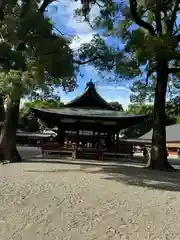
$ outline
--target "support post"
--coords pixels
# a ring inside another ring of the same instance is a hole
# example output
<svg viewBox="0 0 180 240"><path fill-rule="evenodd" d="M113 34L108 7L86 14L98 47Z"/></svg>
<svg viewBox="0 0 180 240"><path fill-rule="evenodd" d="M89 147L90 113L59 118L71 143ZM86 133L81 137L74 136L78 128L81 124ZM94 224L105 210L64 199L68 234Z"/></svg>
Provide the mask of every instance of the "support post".
<svg viewBox="0 0 180 240"><path fill-rule="evenodd" d="M93 149L95 146L95 131L93 131L93 134L92 145Z"/></svg>
<svg viewBox="0 0 180 240"><path fill-rule="evenodd" d="M116 134L114 132L111 139L112 139L113 146L115 146L116 140Z"/></svg>
<svg viewBox="0 0 180 240"><path fill-rule="evenodd" d="M100 132L98 130L98 141L100 141Z"/></svg>
<svg viewBox="0 0 180 240"><path fill-rule="evenodd" d="M116 136L116 152L119 152L119 133L117 133Z"/></svg>
<svg viewBox="0 0 180 240"><path fill-rule="evenodd" d="M58 141L61 145L64 145L65 131L63 127L58 127L57 139Z"/></svg>
<svg viewBox="0 0 180 240"><path fill-rule="evenodd" d="M76 138L76 145L78 148L79 144L79 129L77 129Z"/></svg>
<svg viewBox="0 0 180 240"><path fill-rule="evenodd" d="M112 138L111 140L112 137L110 133L108 131L106 138L106 145L108 149L111 148L112 144Z"/></svg>

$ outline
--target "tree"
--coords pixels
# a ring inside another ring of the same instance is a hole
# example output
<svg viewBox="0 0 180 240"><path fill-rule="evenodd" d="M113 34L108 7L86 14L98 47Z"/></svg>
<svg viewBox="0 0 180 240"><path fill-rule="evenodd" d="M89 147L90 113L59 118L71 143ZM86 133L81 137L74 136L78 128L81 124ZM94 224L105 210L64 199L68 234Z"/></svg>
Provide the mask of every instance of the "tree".
<svg viewBox="0 0 180 240"><path fill-rule="evenodd" d="M134 103L144 104L148 102L150 103L153 103L155 98L155 93L156 79L153 75L148 81L148 84L145 88L143 82L138 80L134 81L130 89L131 91L130 100L133 104ZM170 78L167 85L166 100L167 101L169 102L171 99L175 99L179 94L179 89L177 85L176 86L177 80L175 83L174 79Z"/></svg>
<svg viewBox="0 0 180 240"><path fill-rule="evenodd" d="M8 1L4 6L4 12L6 13L0 26L1 37L0 38L0 70L0 94L6 102L7 107L6 109L4 123L1 130L0 143L0 149L2 158L12 161L17 160L16 147L16 132L18 123L20 99L24 96L38 91L48 91L48 87L53 86L63 86L65 90L72 90L75 85L75 80L74 76L75 72L72 52L69 46L69 41L63 37L55 35L52 30L53 26L49 18L44 16L43 14L46 8L52 1L44 0L40 6L39 1Z"/></svg>
<svg viewBox="0 0 180 240"><path fill-rule="evenodd" d="M175 124L176 122L176 124L180 123L180 97L178 96L177 96L166 103L166 113L169 117L169 122L170 120L171 124Z"/></svg>
<svg viewBox="0 0 180 240"><path fill-rule="evenodd" d="M120 111L123 111L122 103L121 105L119 102L113 101L115 102L109 102L110 106L111 105L116 109Z"/></svg>
<svg viewBox="0 0 180 240"><path fill-rule="evenodd" d="M97 1L100 8L100 15L95 23L104 30L104 36L113 35L120 39L121 46L123 43L123 49L119 47L109 47L101 37L96 37L89 46L86 43L81 49L81 60L91 62L98 68L102 70L112 70L119 74L120 77L127 77L132 78L138 76L139 82L144 88L148 87L150 76L154 79L153 83L154 87L153 128L152 147L151 158L147 166L149 168L165 170L174 170L167 161L166 146L165 117L165 102L168 84L169 80L173 81L174 86L179 87L179 72L180 50L179 46L180 39L178 23L178 18L180 11L180 4L179 0L149 0L145 1L129 0L129 2L115 2L110 0L108 1ZM84 6L83 12L87 14L90 8L90 4L96 4L96 1L91 0L87 1L83 0ZM146 77L144 76L147 71Z"/></svg>
<svg viewBox="0 0 180 240"><path fill-rule="evenodd" d="M125 136L129 137L133 137L137 138L145 134L145 133L149 132L153 125L152 126L153 106L152 104L141 104L137 103L135 104L130 104L128 107L127 113L129 114L138 115L149 115L149 118L144 122L138 125L130 127L124 131ZM165 124L166 126L178 123L180 114L180 109L178 99L169 101L166 104L166 109Z"/></svg>
<svg viewBox="0 0 180 240"><path fill-rule="evenodd" d="M60 100L55 100L57 99L49 98L51 99L44 100L40 100L28 101L24 103L20 110L20 112L19 125L22 130L29 132L34 132L42 130L46 128L46 125L40 120L31 112L31 108L58 108L64 105Z"/></svg>
<svg viewBox="0 0 180 240"><path fill-rule="evenodd" d="M140 124L134 126L130 126L130 127L124 130L124 135L127 137L134 138L138 138L148 132L152 127L152 119L153 105L141 104L130 104L128 107L127 112L128 114L137 115L149 115L149 116L146 121Z"/></svg>

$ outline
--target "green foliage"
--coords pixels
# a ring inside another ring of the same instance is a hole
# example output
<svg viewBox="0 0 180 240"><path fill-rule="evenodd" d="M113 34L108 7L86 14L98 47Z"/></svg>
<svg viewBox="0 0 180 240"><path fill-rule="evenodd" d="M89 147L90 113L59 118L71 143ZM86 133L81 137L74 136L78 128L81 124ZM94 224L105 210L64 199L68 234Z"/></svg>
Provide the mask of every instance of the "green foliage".
<svg viewBox="0 0 180 240"><path fill-rule="evenodd" d="M115 102L110 102L108 103L116 109L120 111L123 111L122 103L121 105L119 102L113 101Z"/></svg>
<svg viewBox="0 0 180 240"><path fill-rule="evenodd" d="M166 125L169 125L178 123L178 121L180 114L180 101L178 96L177 98L173 99L172 99L166 103ZM153 105L149 104L130 104L128 107L127 113L130 114L138 115L142 115L147 114L151 116L151 120L152 119L153 113Z"/></svg>
<svg viewBox="0 0 180 240"><path fill-rule="evenodd" d="M9 0L5 6L4 12L5 14L4 21L1 22L0 29L0 93L6 96L16 96L21 97L28 94L32 94L40 89L44 90L49 86L63 86L66 91L72 90L75 86L75 71L73 61L73 55L69 46L70 42L64 37L55 35L53 32L53 26L49 18L44 16L40 10L40 1L11 1Z"/></svg>
<svg viewBox="0 0 180 240"><path fill-rule="evenodd" d="M31 112L31 108L58 108L64 105L60 100L57 100L52 98L50 99L44 100L40 100L28 101L24 103L20 110L19 127L23 130L29 132L36 132L42 130L46 128L46 125L40 120Z"/></svg>
<svg viewBox="0 0 180 240"><path fill-rule="evenodd" d="M147 104L130 104L128 107L127 113L129 114L140 115L149 114L147 115L152 115L153 109L153 105Z"/></svg>
<svg viewBox="0 0 180 240"><path fill-rule="evenodd" d="M151 102L153 102L154 98L155 87L152 80L146 87L145 83L143 83L139 80L138 80L134 82L133 83L130 89L131 90L130 101L133 103L137 103L142 104L146 102L146 101Z"/></svg>
<svg viewBox="0 0 180 240"><path fill-rule="evenodd" d="M169 122L170 120L172 124L176 123L180 123L180 97L178 96L176 97L175 98L170 100L170 101L166 103L166 113L169 117Z"/></svg>
<svg viewBox="0 0 180 240"><path fill-rule="evenodd" d="M100 71L106 70L110 70L114 68L114 64L115 56L118 52L117 53L116 49L111 49L108 47L103 39L98 36L100 35L95 35L92 41L91 40L91 45L87 44L83 44L81 49L79 49L78 53L78 57L84 62L90 59L93 59L93 63L98 67Z"/></svg>
<svg viewBox="0 0 180 240"><path fill-rule="evenodd" d="M149 115L149 118L144 122L136 126L130 127L127 129L125 129L124 133L126 137L132 137L137 138L148 132L152 127L153 109L153 105L149 104L130 104L128 107L127 113L129 114L138 115ZM180 123L180 102L179 98L176 98L166 103L166 125L170 125Z"/></svg>
<svg viewBox="0 0 180 240"><path fill-rule="evenodd" d="M129 128L124 130L123 132L126 137L135 138L137 138L148 132L152 127L152 121L153 107L152 105L138 104L130 104L128 107L127 113L129 114L136 115L149 115L149 116L146 121L142 123L135 126L129 127Z"/></svg>
<svg viewBox="0 0 180 240"><path fill-rule="evenodd" d="M93 63L93 64L96 68L102 72L103 71L112 71L117 72L117 73L125 78L130 78L134 77L138 72L139 74L139 69L135 60L129 58L124 56L123 53L120 48L115 47L117 48L110 47L106 44L105 40L99 35L96 35L93 39L90 44L83 44L79 50L78 51L78 56L82 62ZM79 63L79 61L76 62Z"/></svg>
<svg viewBox="0 0 180 240"><path fill-rule="evenodd" d="M147 85L143 82L141 80L137 80L133 82L132 86L130 88L131 91L130 100L132 103L143 104L147 103L145 102L153 103L155 95L156 80L156 76L154 74L149 81ZM175 99L179 94L179 80L180 79L176 78L175 82L173 76L169 76L169 81L167 85L166 99L168 99L168 101Z"/></svg>
<svg viewBox="0 0 180 240"><path fill-rule="evenodd" d="M28 101L24 103L22 108L21 111L23 108L23 111L28 111L32 108L58 108L64 105L60 100L58 100L51 98L52 99L42 100L36 100L28 102Z"/></svg>
<svg viewBox="0 0 180 240"><path fill-rule="evenodd" d="M119 78L116 77L119 81L127 77L133 79L132 92L131 100L134 102L138 102L142 103L146 101L153 101L156 83L156 69L157 60L164 59L168 61L169 73L169 81L167 95L168 99L172 94L174 98L179 92L179 86L180 44L179 25L178 18L180 14L180 2L177 0L172 0L167 6L165 1L145 1L129 0L128 2L108 0L107 1L101 0L97 2L100 6L100 14L95 21L94 25L99 28L103 28L103 36L99 37L99 42L93 40L90 44L82 47L80 57L84 54L90 59L92 59L92 63L97 69L104 70L110 70L109 66L111 66L111 70L118 74ZM119 47L110 46L103 41L104 36L108 38L108 36L114 36L118 39L121 46ZM89 55L85 54L93 47L93 58ZM85 2L87 3L93 4L97 4L90 0ZM146 75L149 75L149 81L147 81ZM109 53L111 53L111 58L108 58ZM101 49L101 55L99 55L99 49Z"/></svg>

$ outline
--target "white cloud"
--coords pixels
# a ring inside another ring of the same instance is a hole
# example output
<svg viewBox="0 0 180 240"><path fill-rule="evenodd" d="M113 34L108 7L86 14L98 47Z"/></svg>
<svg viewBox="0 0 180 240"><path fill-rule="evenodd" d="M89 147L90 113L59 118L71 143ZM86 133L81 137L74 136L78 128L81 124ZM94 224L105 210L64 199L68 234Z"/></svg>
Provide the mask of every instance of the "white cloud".
<svg viewBox="0 0 180 240"><path fill-rule="evenodd" d="M131 93L131 91L128 86L122 86L110 85L112 86L107 85L101 86L101 85L97 87L101 90L112 91L110 92L115 91L124 91L130 93Z"/></svg>
<svg viewBox="0 0 180 240"><path fill-rule="evenodd" d="M81 44L90 42L93 37L94 34L96 33L84 19L79 17L75 17L75 10L81 7L81 3L80 1L70 0L62 0L58 2L57 1L54 5L56 6L56 11L53 11L53 7L52 6L49 10L49 14L54 22L56 27L63 33L75 37L72 41L71 45L72 49L77 49ZM93 19L98 16L99 12L99 8L97 7L93 7L90 14L90 19L94 20Z"/></svg>
<svg viewBox="0 0 180 240"><path fill-rule="evenodd" d="M78 37L74 38L71 44L70 43L70 47L74 50L78 49L82 44L88 43L92 40L94 33L91 32L87 34L79 34Z"/></svg>
<svg viewBox="0 0 180 240"><path fill-rule="evenodd" d="M81 45L85 43L89 43L97 32L91 28L89 24L81 19L75 16L75 9L79 8L81 5L80 1L70 0L61 0L56 3L57 9L56 11L54 10L49 11L49 14L54 22L56 27L63 33L70 36L74 36L74 39L72 40L71 47L74 50L78 49ZM122 104L124 108L127 108L129 101L129 96L131 92L127 85L127 81L121 81L121 85L111 84L107 83L103 76L101 76L95 68L91 66L84 66L80 68L83 76L78 75L77 79L79 86L74 92L68 94L64 94L63 91L59 93L61 96L63 101L68 101L81 94L84 90L87 81L88 81L92 78L93 81L97 83L97 89L101 96L105 98L108 101L118 101ZM93 19L98 16L99 12L99 7L93 7L90 15L92 20ZM107 73L106 77L111 76L111 73Z"/></svg>

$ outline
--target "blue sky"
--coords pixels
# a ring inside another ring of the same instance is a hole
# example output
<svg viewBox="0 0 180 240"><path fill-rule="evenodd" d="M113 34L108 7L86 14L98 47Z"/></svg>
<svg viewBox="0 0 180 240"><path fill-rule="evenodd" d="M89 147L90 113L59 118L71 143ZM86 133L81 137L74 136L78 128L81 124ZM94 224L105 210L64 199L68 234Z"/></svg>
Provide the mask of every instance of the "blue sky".
<svg viewBox="0 0 180 240"><path fill-rule="evenodd" d="M59 29L64 34L77 37L72 41L71 47L75 50L83 43L88 43L93 37L95 33L87 23L81 20L74 16L74 10L80 6L78 1L76 2L73 0L62 0L56 3L57 9L50 7L48 11L55 25L55 27ZM66 93L59 89L56 90L59 94L63 102L67 102L71 100L79 95L83 92L87 82L91 80L95 82L97 90L101 96L105 98L106 101L117 101L121 103L125 109L128 105L130 103L129 99L130 91L128 87L128 81L122 81L121 84L110 84L106 83L101 75L91 66L83 66L81 69L81 74L78 74L77 79L78 88L74 91L70 93ZM91 18L95 17L98 13L98 8L94 7L91 12ZM112 38L107 41L114 44L115 40L113 40Z"/></svg>

